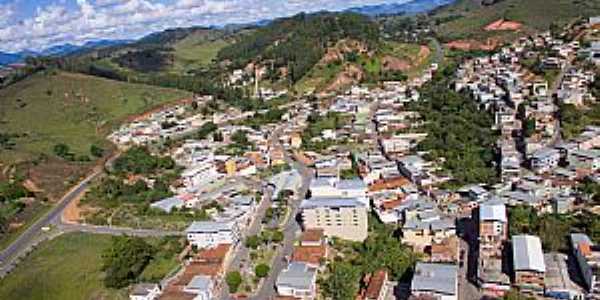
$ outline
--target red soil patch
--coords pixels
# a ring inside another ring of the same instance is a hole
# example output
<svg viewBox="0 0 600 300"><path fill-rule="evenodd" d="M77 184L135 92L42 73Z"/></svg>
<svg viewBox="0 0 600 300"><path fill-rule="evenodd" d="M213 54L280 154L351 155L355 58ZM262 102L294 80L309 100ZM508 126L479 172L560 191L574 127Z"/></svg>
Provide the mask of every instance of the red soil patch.
<svg viewBox="0 0 600 300"><path fill-rule="evenodd" d="M445 44L445 46L451 49L466 51L474 50L478 50L491 51L497 48L499 44L498 40L494 39L489 39L484 43L474 40L456 40Z"/></svg>
<svg viewBox="0 0 600 300"><path fill-rule="evenodd" d="M515 31L519 30L523 26L521 23L513 21L507 21L503 19L499 19L499 20L493 22L489 24L485 27L484 28L485 31Z"/></svg>
<svg viewBox="0 0 600 300"><path fill-rule="evenodd" d="M407 70L411 68L411 63L406 60L402 59L392 56L386 55L382 60L382 65L384 70L403 71Z"/></svg>
<svg viewBox="0 0 600 300"><path fill-rule="evenodd" d="M361 68L355 65L347 65L344 69L344 71L340 72L335 79L325 90L329 92L332 91L336 91L343 87L347 87L352 85L357 84L363 79L364 73Z"/></svg>

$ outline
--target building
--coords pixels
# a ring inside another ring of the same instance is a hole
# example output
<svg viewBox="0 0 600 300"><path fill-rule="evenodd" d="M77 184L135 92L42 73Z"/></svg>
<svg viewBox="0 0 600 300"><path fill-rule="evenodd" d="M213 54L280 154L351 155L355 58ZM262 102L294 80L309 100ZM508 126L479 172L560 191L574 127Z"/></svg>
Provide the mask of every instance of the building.
<svg viewBox="0 0 600 300"><path fill-rule="evenodd" d="M302 212L303 227L306 229L322 229L324 233L327 237L336 237L347 240L358 241L365 241L368 231L368 217L367 208L364 203L354 198L312 198L302 201L300 208Z"/></svg>
<svg viewBox="0 0 600 300"><path fill-rule="evenodd" d="M363 292L362 299L367 300L385 300L393 298L393 291L394 287L397 283L389 281L388 276L388 272L385 270L378 270L371 275L365 278L366 288Z"/></svg>
<svg viewBox="0 0 600 300"><path fill-rule="evenodd" d="M514 235L512 239L514 282L515 285L521 292L536 295L542 295L545 287L544 278L546 270L542 248L541 240L537 236L525 235Z"/></svg>
<svg viewBox="0 0 600 300"><path fill-rule="evenodd" d="M130 293L129 298L131 300L151 300L158 299L161 293L161 290L158 284L146 283L141 283L133 286Z"/></svg>
<svg viewBox="0 0 600 300"><path fill-rule="evenodd" d="M309 189L312 197L317 198L354 198L362 202L369 209L370 203L367 197L367 192L368 188L361 178L353 179L341 180L336 177L318 177L311 181Z"/></svg>
<svg viewBox="0 0 600 300"><path fill-rule="evenodd" d="M300 238L300 245L295 246L292 254L291 261L296 262L302 262L314 268L319 268L327 256L327 250L326 239L322 229L308 229L303 232Z"/></svg>
<svg viewBox="0 0 600 300"><path fill-rule="evenodd" d="M200 222L193 222L186 230L187 239L190 244L198 248L213 248L223 244L236 244L239 240L239 230L235 222L222 222L202 221Z"/></svg>
<svg viewBox="0 0 600 300"><path fill-rule="evenodd" d="M196 295L194 300L209 300L213 299L213 293L214 285L213 281L209 276L203 275L195 275L192 279L183 289L184 292Z"/></svg>
<svg viewBox="0 0 600 300"><path fill-rule="evenodd" d="M503 270L503 261L501 257L491 257L485 258L480 255L478 261L477 278L477 282L483 294L491 298L502 298L511 288L510 278Z"/></svg>
<svg viewBox="0 0 600 300"><path fill-rule="evenodd" d="M283 270L278 276L275 284L278 295L286 297L293 297L297 299L314 299L316 295L316 282L317 272L315 268L311 268L307 264L298 262L293 262L288 265L287 269Z"/></svg>
<svg viewBox="0 0 600 300"><path fill-rule="evenodd" d="M415 249L419 251L423 251L434 243L439 243L446 239L456 235L456 227L455 220L441 216L439 212L435 211L425 211L419 212L413 215L409 210L405 211L406 219L402 229L402 242L410 245Z"/></svg>
<svg viewBox="0 0 600 300"><path fill-rule="evenodd" d="M567 255L560 253L548 253L544 255L544 259L546 267L545 280L545 289L544 296L548 298L566 300L573 300L584 299L583 290L571 280L567 263L568 258Z"/></svg>
<svg viewBox="0 0 600 300"><path fill-rule="evenodd" d="M531 169L538 173L544 173L549 171L557 167L559 163L561 155L559 150L547 148L543 148L538 150L531 155L530 161Z"/></svg>
<svg viewBox="0 0 600 300"><path fill-rule="evenodd" d="M418 262L415 269L415 273L411 283L411 294L416 297L430 297L434 299L445 300L458 300L458 270L457 265L424 263Z"/></svg>
<svg viewBox="0 0 600 300"><path fill-rule="evenodd" d="M587 235L579 233L574 233L570 235L572 251L576 259L579 270L584 282L584 286L590 299L600 299L600 275L600 247L594 244Z"/></svg>
<svg viewBox="0 0 600 300"><path fill-rule="evenodd" d="M508 236L508 225L505 205L499 201L489 201L491 202L482 203L479 207L479 243L480 255L487 257L502 257L503 244L506 240Z"/></svg>

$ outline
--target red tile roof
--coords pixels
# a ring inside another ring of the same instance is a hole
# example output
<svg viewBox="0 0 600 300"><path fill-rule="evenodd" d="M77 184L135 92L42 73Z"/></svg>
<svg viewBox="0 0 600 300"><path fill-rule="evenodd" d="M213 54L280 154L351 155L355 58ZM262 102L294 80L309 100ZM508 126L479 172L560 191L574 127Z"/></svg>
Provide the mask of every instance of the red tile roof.
<svg viewBox="0 0 600 300"><path fill-rule="evenodd" d="M370 279L366 291L365 295L365 299L378 299L386 280L387 280L387 272L384 270L379 270L375 272L375 273Z"/></svg>
<svg viewBox="0 0 600 300"><path fill-rule="evenodd" d="M321 258L326 258L326 246L322 245L320 246L296 246L292 254L292 261L299 262L304 262L314 266L318 266L321 262Z"/></svg>

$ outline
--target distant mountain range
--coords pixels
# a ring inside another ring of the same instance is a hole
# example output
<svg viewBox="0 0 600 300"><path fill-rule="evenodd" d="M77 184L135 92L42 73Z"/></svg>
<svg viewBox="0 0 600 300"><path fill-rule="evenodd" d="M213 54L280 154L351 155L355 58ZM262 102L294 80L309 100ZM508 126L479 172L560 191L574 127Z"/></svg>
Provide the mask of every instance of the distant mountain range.
<svg viewBox="0 0 600 300"><path fill-rule="evenodd" d="M95 41L89 41L82 45L76 45L69 43L53 46L38 52L27 50L15 53L0 52L0 66L13 64L17 63L21 63L28 57L53 56L61 56L73 54L88 50L127 44L133 42L132 40L97 40Z"/></svg>
<svg viewBox="0 0 600 300"><path fill-rule="evenodd" d="M23 62L29 56L35 57L44 56L61 56L74 54L89 50L132 43L132 40L112 40L106 39L102 40L90 41L82 45L76 45L69 43L53 46L38 52L27 50L15 53L0 52L0 66ZM444 5L451 4L457 0L412 0L407 2L365 6L351 8L345 11L358 13L370 16L379 16L401 14L413 14L426 12L437 8ZM261 20L248 24L234 24L208 28L220 28L228 31L249 26L264 26L270 24L271 20ZM153 33L141 39L151 40L158 33ZM164 35L157 35L160 37Z"/></svg>

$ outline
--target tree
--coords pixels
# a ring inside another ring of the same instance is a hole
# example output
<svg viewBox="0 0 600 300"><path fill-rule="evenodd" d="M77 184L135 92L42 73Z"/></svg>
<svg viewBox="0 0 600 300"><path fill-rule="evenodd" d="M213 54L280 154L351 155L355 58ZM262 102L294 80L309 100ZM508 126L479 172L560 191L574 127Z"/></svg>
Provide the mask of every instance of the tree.
<svg viewBox="0 0 600 300"><path fill-rule="evenodd" d="M270 267L267 265L263 263L259 264L255 267L255 272L256 276L260 278L264 278L267 277L270 270Z"/></svg>
<svg viewBox="0 0 600 300"><path fill-rule="evenodd" d="M63 158L67 158L70 154L70 150L69 146L63 143L59 143L54 146L53 151L56 155Z"/></svg>
<svg viewBox="0 0 600 300"><path fill-rule="evenodd" d="M90 147L90 152L92 156L100 158L101 157L104 155L104 149L94 144L93 143Z"/></svg>
<svg viewBox="0 0 600 300"><path fill-rule="evenodd" d="M336 261L330 265L330 275L323 283L323 287L325 295L335 300L351 300L355 299L358 289L358 285L360 277L359 268L348 262Z"/></svg>
<svg viewBox="0 0 600 300"><path fill-rule="evenodd" d="M237 271L231 271L233 272L228 272L226 276L226 282L229 288L230 293L236 293L238 289L242 282L242 278L240 273Z"/></svg>
<svg viewBox="0 0 600 300"><path fill-rule="evenodd" d="M536 122L535 118L527 118L523 126L523 135L526 137L530 137L535 133L536 127Z"/></svg>
<svg viewBox="0 0 600 300"><path fill-rule="evenodd" d="M112 288L122 288L135 281L142 272L152 258L156 251L153 246L147 243L144 239L137 237L118 236L112 238L112 242L110 247L104 250L102 257L103 264L102 268L106 274L104 280L105 286Z"/></svg>
<svg viewBox="0 0 600 300"><path fill-rule="evenodd" d="M239 130L232 134L231 139L232 141L241 146L245 146L249 143L246 132L242 130Z"/></svg>
<svg viewBox="0 0 600 300"><path fill-rule="evenodd" d="M281 243L284 239L284 235L282 231L276 230L277 231L273 231L271 235L271 241L275 243Z"/></svg>
<svg viewBox="0 0 600 300"><path fill-rule="evenodd" d="M246 247L253 249L257 249L260 244L260 239L257 235L247 236L245 243Z"/></svg>

